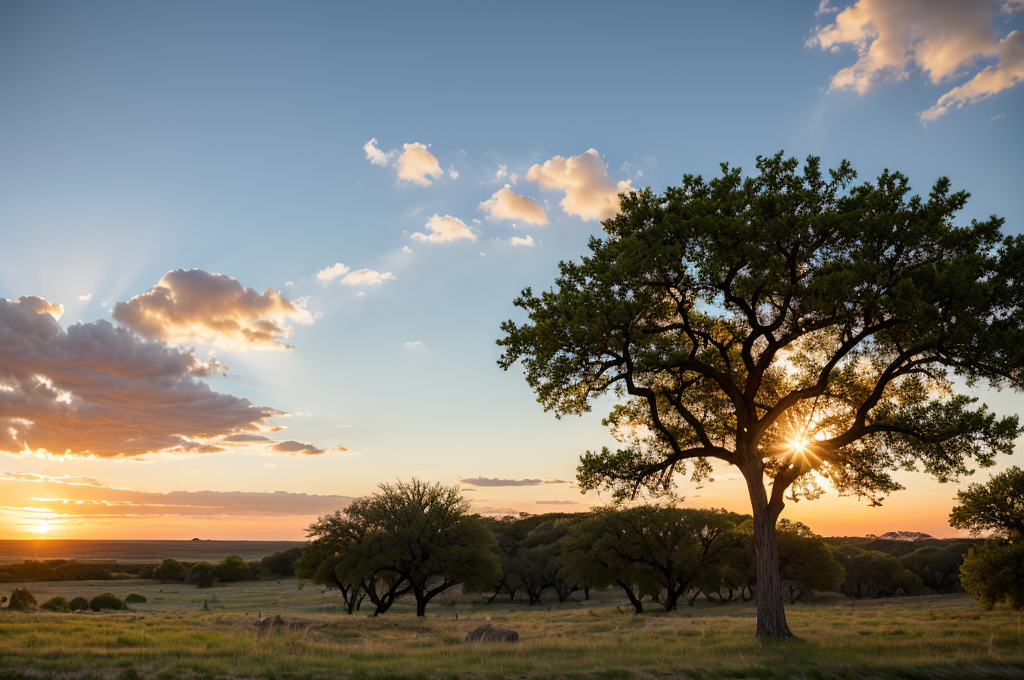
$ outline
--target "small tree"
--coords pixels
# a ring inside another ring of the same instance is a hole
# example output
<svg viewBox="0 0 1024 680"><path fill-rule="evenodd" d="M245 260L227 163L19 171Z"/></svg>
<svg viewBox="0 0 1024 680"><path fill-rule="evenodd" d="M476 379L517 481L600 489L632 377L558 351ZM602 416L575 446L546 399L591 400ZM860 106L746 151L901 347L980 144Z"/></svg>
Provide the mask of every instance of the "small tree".
<svg viewBox="0 0 1024 680"><path fill-rule="evenodd" d="M249 581L254 580L254 576L248 564L239 555L230 555L213 567L212 572L214 577L221 582L227 583L228 582Z"/></svg>
<svg viewBox="0 0 1024 680"><path fill-rule="evenodd" d="M215 577L213 572L213 568L207 561L202 561L193 565L189 570L185 579L188 583L196 585L199 588L209 588L213 586L215 582Z"/></svg>
<svg viewBox="0 0 1024 680"><path fill-rule="evenodd" d="M500 577L500 568L495 552L494 539L478 517L469 514L469 502L463 498L458 488L426 483L415 479L411 483L382 484L378 492L367 498L357 500L336 516L336 523L322 518L310 527L310 536L328 540L337 546L338 568L374 583L367 596L378 605L374 615L382 613L404 592L412 592L416 600L417 616L424 616L428 601L451 587L462 584L467 589L483 589ZM378 585L383 586L383 595L376 591Z"/></svg>
<svg viewBox="0 0 1024 680"><path fill-rule="evenodd" d="M527 323L504 322L500 365L507 370L519 360L543 407L561 415L588 412L592 399L610 392L620 398L605 421L624 446L585 454L577 473L582 490L607 488L620 497L670 492L677 473L706 480L715 460L736 467L745 480L752 511L757 577L757 635L790 636L785 617L775 528L786 501L818 496L818 479L877 503L900 486L889 471L921 468L944 481L971 472L971 462L988 467L998 453L1010 453L1020 430L1016 417L997 418L974 398L958 393L952 376L1024 390L1024 236L1003 236L999 217L954 227L953 215L965 205L968 193L951 193L949 179L938 179L927 199L912 195L905 176L884 171L875 184L852 185L856 175L846 161L826 177L814 156L803 167L781 155L757 160L758 175L746 178L723 163L723 175L708 182L692 174L660 196L648 189L622 196L619 215L603 223L607 237L590 241L591 254L578 263L563 262L554 288L536 297L529 288L514 302L530 316Z"/></svg>
<svg viewBox="0 0 1024 680"><path fill-rule="evenodd" d="M1005 602L1016 609L1024 608L1024 471L1016 466L994 476L985 484L971 484L966 491L958 491L958 501L949 518L952 527L969 530L975 535L985 531L992 531L992 537L980 545L973 547L966 555L960 570L960 581L965 590L976 598L983 607L990 609L996 604Z"/></svg>
<svg viewBox="0 0 1024 680"><path fill-rule="evenodd" d="M157 580L171 582L178 581L184 581L186 577L186 568L178 561L170 558L166 558L153 570L152 577Z"/></svg>

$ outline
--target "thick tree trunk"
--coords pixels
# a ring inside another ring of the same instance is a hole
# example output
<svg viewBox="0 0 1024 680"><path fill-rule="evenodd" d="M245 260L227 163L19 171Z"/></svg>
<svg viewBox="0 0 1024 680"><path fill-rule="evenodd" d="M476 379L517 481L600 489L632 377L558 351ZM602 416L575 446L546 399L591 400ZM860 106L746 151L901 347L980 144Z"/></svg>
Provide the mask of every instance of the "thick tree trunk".
<svg viewBox="0 0 1024 680"><path fill-rule="evenodd" d="M756 593L757 615L756 636L761 637L787 638L793 636L786 621L782 588L780 576L776 534L776 523L779 509L770 509L763 481L763 474L761 469L744 471L753 512L754 542L757 580Z"/></svg>

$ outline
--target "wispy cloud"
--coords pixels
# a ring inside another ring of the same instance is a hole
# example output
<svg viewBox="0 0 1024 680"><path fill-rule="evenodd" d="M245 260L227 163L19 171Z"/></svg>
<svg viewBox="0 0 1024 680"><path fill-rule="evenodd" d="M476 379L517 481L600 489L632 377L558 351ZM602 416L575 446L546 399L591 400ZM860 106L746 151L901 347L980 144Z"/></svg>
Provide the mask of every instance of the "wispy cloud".
<svg viewBox="0 0 1024 680"><path fill-rule="evenodd" d="M836 14L834 22L818 28L808 42L825 50L838 51L842 45L852 45L859 56L853 65L840 70L831 79L831 89L850 89L863 94L883 80L905 80L913 70L920 69L935 85L969 74L974 74L968 81L949 90L938 99L937 103L920 114L921 122L933 121L949 111L1001 92L1024 81L1024 32L1014 31L1001 37L992 29L995 17L1024 9L1022 0L972 0L968 2L935 2L931 0L861 0ZM827 3L823 3L818 12L819 16L828 12ZM978 67L979 60L991 62L983 68Z"/></svg>
<svg viewBox="0 0 1024 680"><path fill-rule="evenodd" d="M371 138L371 140L365 144L363 148L367 159L370 160L371 164L385 167L391 164L392 160L397 154L396 150L385 152L378 147L376 138Z"/></svg>
<svg viewBox="0 0 1024 680"><path fill-rule="evenodd" d="M540 479L508 479L477 477L460 479L461 483L481 487L503 487L534 486L550 484L568 484L567 480L553 479L544 480Z"/></svg>
<svg viewBox="0 0 1024 680"><path fill-rule="evenodd" d="M78 300L81 301L86 302L91 301L91 300L93 296L92 292L84 295L78 296Z"/></svg>
<svg viewBox="0 0 1024 680"><path fill-rule="evenodd" d="M283 341L295 332L288 322L307 324L313 323L313 316L305 309L303 300L289 301L279 292L269 288L259 293L231 277L198 269L169 271L151 290L114 305L111 315L126 327L146 338L179 345L202 344L231 349L284 349L292 347Z"/></svg>
<svg viewBox="0 0 1024 680"><path fill-rule="evenodd" d="M566 214L578 216L584 220L605 220L617 214L619 207L618 193L627 193L632 189L630 180L613 183L607 173L607 166L596 149L591 148L582 154L566 158L556 156L542 164L532 165L527 174L527 179L538 184L542 189L565 191L565 196L559 203Z"/></svg>

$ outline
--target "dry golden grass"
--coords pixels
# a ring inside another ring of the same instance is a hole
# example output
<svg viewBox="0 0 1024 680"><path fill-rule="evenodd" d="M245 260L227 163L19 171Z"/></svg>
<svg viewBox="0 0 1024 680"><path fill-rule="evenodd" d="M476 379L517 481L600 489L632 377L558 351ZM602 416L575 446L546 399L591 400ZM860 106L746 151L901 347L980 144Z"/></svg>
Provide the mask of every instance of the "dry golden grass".
<svg viewBox="0 0 1024 680"><path fill-rule="evenodd" d="M428 616L417 620L408 602L375 619L362 612L350 617L338 610L339 597L316 586L286 580L236 584L206 590L144 581L26 584L41 602L56 594L89 597L108 590L122 597L136 591L149 598L131 612L56 614L0 611L0 676L115 679L200 677L319 678L497 678L501 677L624 678L684 677L689 678L1024 678L1024 614L1005 609L983 613L967 595L938 596L855 602L834 597L788 607L790 624L799 639L781 644L760 644L753 636L755 611L750 603L722 605L702 603L669 615L653 613L635 617L615 591L598 593L592 601L530 607L519 604L480 605L478 598L452 597L428 608ZM518 629L522 640L512 645L473 645L462 642L467 632L486 621ZM258 611L309 624L304 630L259 632L252 624Z"/></svg>

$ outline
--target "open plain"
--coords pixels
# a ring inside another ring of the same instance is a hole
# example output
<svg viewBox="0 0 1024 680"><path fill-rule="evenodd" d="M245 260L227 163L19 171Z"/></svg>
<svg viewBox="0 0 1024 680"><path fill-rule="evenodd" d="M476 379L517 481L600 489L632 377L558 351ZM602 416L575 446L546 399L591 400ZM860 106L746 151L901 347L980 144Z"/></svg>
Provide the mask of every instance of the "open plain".
<svg viewBox="0 0 1024 680"><path fill-rule="evenodd" d="M571 602L528 607L524 602L484 604L481 595L438 597L422 619L415 617L412 600L402 600L387 614L374 618L365 611L345 615L338 592L293 579L228 584L202 590L193 586L140 580L6 584L5 588L28 587L40 603L56 595L90 598L106 591L121 597L137 592L148 599L128 612L66 613L0 611L0 676L8 678L100 679L119 680L193 678L552 678L1024 678L1024 613L1002 608L983 612L968 595L954 595L858 601L832 596L788 606L789 621L798 638L784 643L762 644L753 637L755 609L752 603L715 604L702 601L668 615L656 611L636 616L618 591L596 592L588 602L577 592ZM466 644L466 633L486 622L517 629L521 640L514 644ZM253 625L258 615L280 615L290 629L260 630Z"/></svg>

